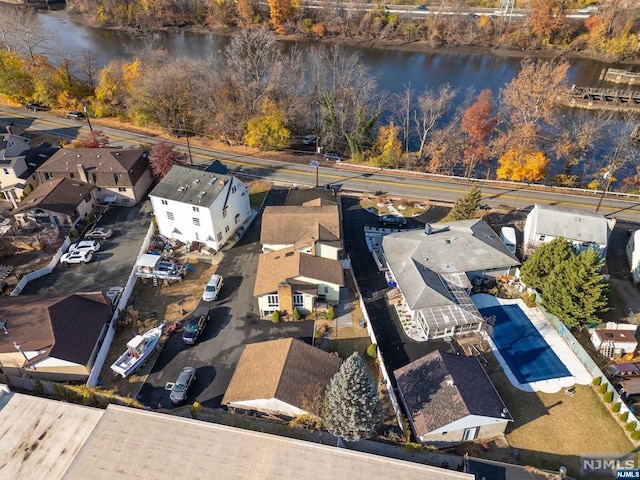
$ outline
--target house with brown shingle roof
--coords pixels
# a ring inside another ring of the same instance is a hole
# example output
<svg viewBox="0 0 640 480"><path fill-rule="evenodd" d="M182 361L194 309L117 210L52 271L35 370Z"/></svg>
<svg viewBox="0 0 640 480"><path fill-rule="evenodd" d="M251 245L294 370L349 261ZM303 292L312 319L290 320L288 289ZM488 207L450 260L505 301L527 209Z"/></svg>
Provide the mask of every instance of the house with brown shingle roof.
<svg viewBox="0 0 640 480"><path fill-rule="evenodd" d="M343 249L340 222L339 210L337 204L320 198L305 202L301 205L277 206L271 206L265 207L262 217L261 234L260 240L263 252L269 252L291 247L308 254L336 260L341 258Z"/></svg>
<svg viewBox="0 0 640 480"><path fill-rule="evenodd" d="M340 358L293 338L288 338L246 345L221 404L234 408L246 410L255 410L267 413L292 417L309 413L319 415L324 401L325 391L331 379L339 370L341 363Z"/></svg>
<svg viewBox="0 0 640 480"><path fill-rule="evenodd" d="M100 202L119 205L132 206L141 200L152 184L152 178L146 152L140 149L92 148L62 148L47 160L37 171L41 183L50 180L64 177L81 181L97 187L97 197Z"/></svg>
<svg viewBox="0 0 640 480"><path fill-rule="evenodd" d="M112 304L103 292L91 292L51 296L13 296L0 298L0 322L4 322L5 332L0 331L0 365L5 374L16 376L27 374L33 378L55 381L87 381L98 351L112 316Z"/></svg>
<svg viewBox="0 0 640 480"><path fill-rule="evenodd" d="M286 249L261 254L259 258L254 291L254 296L258 298L260 313L262 317L269 315L276 310L286 314L291 314L296 307L302 315L312 312L317 301L325 302L331 305L336 305L340 298L340 287L344 286L344 280L343 269L341 261L310 255L291 247Z"/></svg>
<svg viewBox="0 0 640 480"><path fill-rule="evenodd" d="M444 353L437 350L395 371L394 374L402 402L408 415L411 427L417 439L421 442L443 447L478 440L490 440L503 435L508 423L514 421L484 369L476 358Z"/></svg>
<svg viewBox="0 0 640 480"><path fill-rule="evenodd" d="M86 183L64 177L54 180L46 181L41 184L22 201L18 207L11 212L17 221L22 224L33 222L43 225L65 225L71 227L90 215L96 205L95 187Z"/></svg>

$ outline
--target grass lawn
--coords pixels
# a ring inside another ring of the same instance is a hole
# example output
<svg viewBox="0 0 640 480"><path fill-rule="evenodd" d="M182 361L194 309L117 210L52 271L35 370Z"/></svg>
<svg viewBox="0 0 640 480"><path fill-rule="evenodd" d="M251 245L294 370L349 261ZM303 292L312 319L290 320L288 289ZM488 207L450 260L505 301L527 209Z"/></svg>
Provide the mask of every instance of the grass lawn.
<svg viewBox="0 0 640 480"><path fill-rule="evenodd" d="M250 199L250 204L251 208L256 209L260 208L272 185L268 182L257 180L245 182L248 186Z"/></svg>
<svg viewBox="0 0 640 480"><path fill-rule="evenodd" d="M492 359L488 372L490 377L515 420L508 429L506 437L509 444L520 452L518 463L556 471L559 466L566 466L571 477L580 478L579 459L581 454L613 452L631 452L634 446L622 428L610 413L591 386L576 386L576 395L568 396L563 391L553 394L523 392L513 387L502 371L492 367L496 359ZM498 460L513 461L508 450L502 452L480 452L480 456L486 456Z"/></svg>
<svg viewBox="0 0 640 480"><path fill-rule="evenodd" d="M421 214L429 210L430 207L427 201L421 203L417 200L413 201L409 199L399 198L395 198L377 197L373 198L367 197L363 197L360 202L362 208L367 209L379 215L383 215L391 213L385 204L391 204L406 217L410 217ZM378 206L378 203L384 203L386 206ZM398 208L402 206L405 208Z"/></svg>

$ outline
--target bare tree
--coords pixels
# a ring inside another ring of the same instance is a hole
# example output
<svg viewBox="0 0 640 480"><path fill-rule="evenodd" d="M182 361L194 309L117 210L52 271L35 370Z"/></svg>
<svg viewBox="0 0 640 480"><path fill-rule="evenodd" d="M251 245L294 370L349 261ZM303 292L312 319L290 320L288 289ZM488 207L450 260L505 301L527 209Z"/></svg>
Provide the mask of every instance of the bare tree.
<svg viewBox="0 0 640 480"><path fill-rule="evenodd" d="M55 39L53 33L44 29L40 23L36 10L29 8L18 10L14 18L14 31L11 36L15 39L17 50L26 56L33 62L38 54L46 53L47 48L53 44Z"/></svg>
<svg viewBox="0 0 640 480"><path fill-rule="evenodd" d="M429 135L433 131L437 124L445 115L451 111L452 105L452 101L457 94L457 90L452 88L449 84L445 84L436 91L428 88L425 89L418 98L417 103L418 108L414 110L413 117L414 126L417 134L420 140L418 156L423 156Z"/></svg>
<svg viewBox="0 0 640 480"><path fill-rule="evenodd" d="M96 58L92 51L88 49L83 49L82 54L81 60L79 65L81 73L86 78L92 90L95 88L97 80L99 73L99 69Z"/></svg>

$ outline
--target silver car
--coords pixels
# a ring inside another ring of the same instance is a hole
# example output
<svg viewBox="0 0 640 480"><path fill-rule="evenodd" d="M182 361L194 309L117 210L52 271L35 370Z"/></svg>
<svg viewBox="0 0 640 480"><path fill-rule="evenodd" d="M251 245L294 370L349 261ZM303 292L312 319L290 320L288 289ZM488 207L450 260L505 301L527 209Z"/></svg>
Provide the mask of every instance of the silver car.
<svg viewBox="0 0 640 480"><path fill-rule="evenodd" d="M85 239L109 239L113 234L113 230L106 228L102 227L98 227L93 229L85 235Z"/></svg>
<svg viewBox="0 0 640 480"><path fill-rule="evenodd" d="M68 250L70 253L77 252L90 252L94 253L100 250L101 246L99 242L91 240L84 240L70 245Z"/></svg>
<svg viewBox="0 0 640 480"><path fill-rule="evenodd" d="M186 400L189 390L196 377L194 367L185 367L178 377L172 388L170 395L170 399L173 404L179 404Z"/></svg>

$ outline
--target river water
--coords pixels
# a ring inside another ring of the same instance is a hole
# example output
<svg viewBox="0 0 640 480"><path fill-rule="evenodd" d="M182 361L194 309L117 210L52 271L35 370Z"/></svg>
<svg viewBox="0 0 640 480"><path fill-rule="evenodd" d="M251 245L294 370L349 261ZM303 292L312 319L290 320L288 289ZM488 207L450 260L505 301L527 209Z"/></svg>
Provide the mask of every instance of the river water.
<svg viewBox="0 0 640 480"><path fill-rule="evenodd" d="M362 46L342 46L345 53L358 52L364 65L377 75L379 89L394 93L404 91L405 84L420 93L425 87L436 87L448 83L462 91L473 87L477 92L488 87L496 93L518 73L522 58L484 54L442 53L407 51L391 49L379 49ZM50 12L42 10L39 16L44 29L53 33L55 49L47 48L53 62L60 54L79 59L84 49L90 50L101 67L113 59L129 58L149 44L149 40L133 36L121 31L94 29L77 22L63 10ZM179 56L202 58L220 55L228 42L228 37L223 35L180 32L176 33L154 33L152 39L152 46L163 48ZM605 66L600 62L587 59L572 59L568 77L569 83L579 85L598 85L600 73ZM313 44L301 42L299 46L303 49Z"/></svg>

